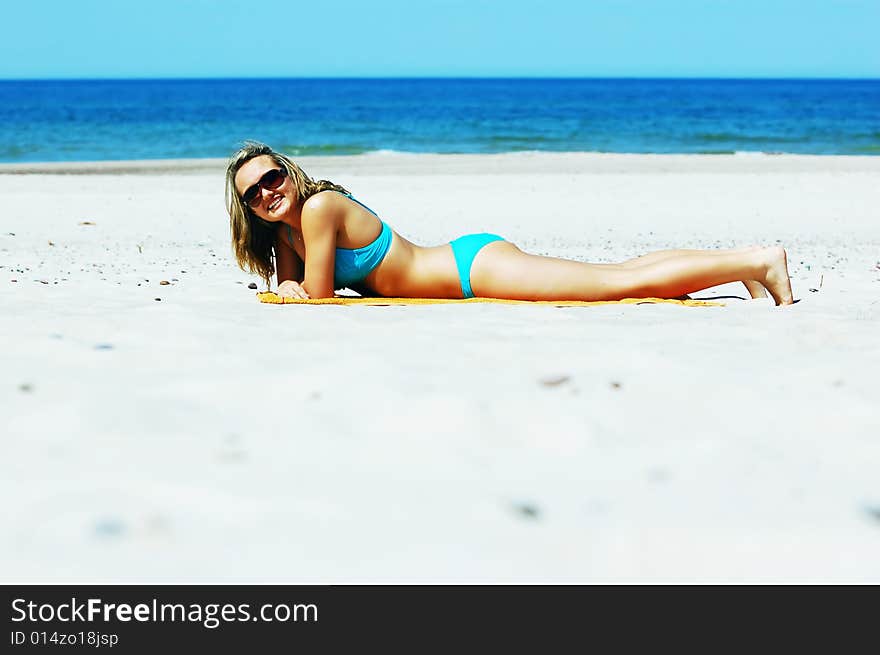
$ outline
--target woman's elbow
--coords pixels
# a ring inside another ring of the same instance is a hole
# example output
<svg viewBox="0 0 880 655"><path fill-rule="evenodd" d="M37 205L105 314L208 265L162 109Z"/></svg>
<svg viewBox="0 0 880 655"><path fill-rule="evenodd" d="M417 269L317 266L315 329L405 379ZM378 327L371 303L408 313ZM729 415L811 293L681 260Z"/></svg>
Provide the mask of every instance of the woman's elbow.
<svg viewBox="0 0 880 655"><path fill-rule="evenodd" d="M305 280L302 285L302 286L312 299L321 298L330 298L335 296L335 290L332 286L312 284Z"/></svg>

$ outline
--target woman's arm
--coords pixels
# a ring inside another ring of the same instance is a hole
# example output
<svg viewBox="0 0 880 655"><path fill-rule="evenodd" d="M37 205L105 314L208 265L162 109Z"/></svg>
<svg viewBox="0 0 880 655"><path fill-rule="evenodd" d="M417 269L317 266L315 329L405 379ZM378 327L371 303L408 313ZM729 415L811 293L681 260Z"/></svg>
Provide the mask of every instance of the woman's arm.
<svg viewBox="0 0 880 655"><path fill-rule="evenodd" d="M275 242L275 263L278 288L278 293L283 297L308 298L309 296L301 286L303 278L304 266L302 261L290 243L286 241L279 229Z"/></svg>
<svg viewBox="0 0 880 655"><path fill-rule="evenodd" d="M302 285L311 298L334 297L334 270L337 233L344 217L344 207L338 200L335 193L322 193L310 197L304 204L301 211L301 228L305 250L304 277Z"/></svg>
<svg viewBox="0 0 880 655"><path fill-rule="evenodd" d="M277 281L278 285L287 280L302 282L304 270L303 262L289 243L284 239L279 231L275 241L275 264Z"/></svg>

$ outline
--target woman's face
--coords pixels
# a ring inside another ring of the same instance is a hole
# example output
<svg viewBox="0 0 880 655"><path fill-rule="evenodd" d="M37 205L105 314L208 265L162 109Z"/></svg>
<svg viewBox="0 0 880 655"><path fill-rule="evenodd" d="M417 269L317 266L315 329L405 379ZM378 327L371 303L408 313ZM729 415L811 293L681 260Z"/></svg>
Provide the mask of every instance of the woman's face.
<svg viewBox="0 0 880 655"><path fill-rule="evenodd" d="M267 221L274 222L280 221L285 214L294 208L297 195L293 184L283 167L279 164L269 155L261 155L246 162L237 172L234 179L234 183L236 190L239 195L257 216ZM280 170L285 174L277 188L272 188L272 182L277 182L277 175L270 172ZM252 195L256 191L251 203L246 202L245 195Z"/></svg>

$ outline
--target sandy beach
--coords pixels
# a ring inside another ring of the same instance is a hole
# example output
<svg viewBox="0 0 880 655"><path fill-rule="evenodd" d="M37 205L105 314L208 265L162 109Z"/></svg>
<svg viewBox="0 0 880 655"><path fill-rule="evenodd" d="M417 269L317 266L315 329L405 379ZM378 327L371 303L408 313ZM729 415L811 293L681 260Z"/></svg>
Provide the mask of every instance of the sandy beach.
<svg viewBox="0 0 880 655"><path fill-rule="evenodd" d="M770 300L750 300L740 284L695 293L694 298L722 300L724 307L629 305L560 308L482 304L396 307L276 306L261 304L231 255L223 195L223 160L0 165L0 299L2 454L0 461L0 580L6 583L880 583L880 157L761 155L603 155L593 154L419 155L381 154L299 159L308 174L341 183L410 241L431 246L470 232L496 232L531 252L596 262L617 261L658 249L785 245L797 305L776 309Z"/></svg>

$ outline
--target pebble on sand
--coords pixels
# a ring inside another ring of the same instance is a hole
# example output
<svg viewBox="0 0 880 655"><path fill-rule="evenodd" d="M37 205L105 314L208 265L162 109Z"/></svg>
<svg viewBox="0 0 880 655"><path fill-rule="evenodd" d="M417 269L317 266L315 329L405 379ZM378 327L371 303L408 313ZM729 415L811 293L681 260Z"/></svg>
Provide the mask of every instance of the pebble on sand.
<svg viewBox="0 0 880 655"><path fill-rule="evenodd" d="M256 283L252 282L248 284L248 288L251 289L257 289L258 287L258 285Z"/></svg>
<svg viewBox="0 0 880 655"><path fill-rule="evenodd" d="M564 384L570 381L570 376L566 375L559 375L557 376L553 376L545 377L539 380L540 384L547 387L556 387Z"/></svg>
<svg viewBox="0 0 880 655"><path fill-rule="evenodd" d="M161 298L159 297L154 298L155 301L161 301Z"/></svg>
<svg viewBox="0 0 880 655"><path fill-rule="evenodd" d="M91 221L81 221L83 222L79 222L78 225L85 226L92 226L96 225L96 223Z"/></svg>
<svg viewBox="0 0 880 655"><path fill-rule="evenodd" d="M540 511L538 507L529 503L515 503L513 508L518 515L522 518L537 520L540 516Z"/></svg>
<svg viewBox="0 0 880 655"><path fill-rule="evenodd" d="M171 283L167 280L162 280L158 283L161 285L170 285Z"/></svg>

